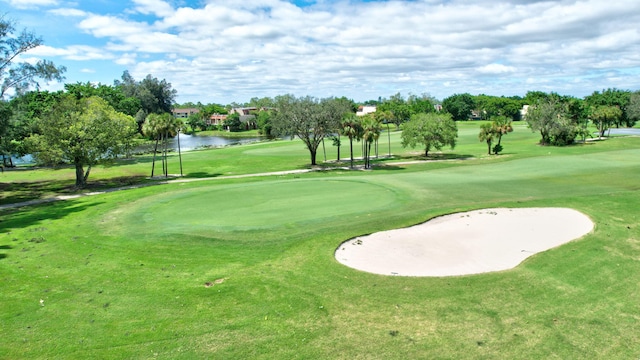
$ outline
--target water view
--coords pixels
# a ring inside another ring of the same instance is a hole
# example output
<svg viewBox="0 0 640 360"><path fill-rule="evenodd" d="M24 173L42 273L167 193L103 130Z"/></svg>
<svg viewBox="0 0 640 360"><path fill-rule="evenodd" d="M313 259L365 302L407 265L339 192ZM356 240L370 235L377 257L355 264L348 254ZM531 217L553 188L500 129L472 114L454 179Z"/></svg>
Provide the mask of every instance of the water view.
<svg viewBox="0 0 640 360"><path fill-rule="evenodd" d="M179 136L180 149L182 152L205 148L229 146L232 145L246 144L263 140L259 137L250 137L230 138L219 136L205 136L182 134L182 132ZM23 157L12 157L13 164L18 165L33 164L33 159L31 155L27 155ZM135 147L134 153L139 153L152 152L154 147L153 143ZM178 137L168 140L168 150L178 152Z"/></svg>
<svg viewBox="0 0 640 360"><path fill-rule="evenodd" d="M230 138L219 136L204 136L183 134L181 132L178 137L169 140L168 147L171 151L178 151L178 140L179 142L181 151L188 151L198 149L214 147L220 147L233 145L244 144L260 141L263 138L257 137L252 137ZM149 144L137 147L135 152L147 152L153 150L154 144Z"/></svg>

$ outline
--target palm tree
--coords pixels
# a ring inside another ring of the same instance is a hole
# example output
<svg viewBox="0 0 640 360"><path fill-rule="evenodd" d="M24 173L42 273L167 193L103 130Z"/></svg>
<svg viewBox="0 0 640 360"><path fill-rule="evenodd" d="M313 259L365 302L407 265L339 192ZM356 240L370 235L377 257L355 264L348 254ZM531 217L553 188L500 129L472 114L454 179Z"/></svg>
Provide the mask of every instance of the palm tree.
<svg viewBox="0 0 640 360"><path fill-rule="evenodd" d="M485 123L480 126L480 132L478 136L478 137L481 142L484 141L487 143L488 149L488 155L491 155L491 147L495 134L496 136L495 130L492 123Z"/></svg>
<svg viewBox="0 0 640 360"><path fill-rule="evenodd" d="M142 130L144 135L155 140L155 144L153 154L152 166L151 177L154 177L156 155L161 132L158 115L156 114L149 114L146 118L142 126Z"/></svg>
<svg viewBox="0 0 640 360"><path fill-rule="evenodd" d="M156 139L155 143L151 177L154 177L155 159L157 151L158 143L161 142L162 150L162 158L163 174L168 178L168 163L167 159L168 149L168 139L177 135L182 125L181 121L168 113L162 114L151 114L147 117L143 126L143 134Z"/></svg>
<svg viewBox="0 0 640 360"><path fill-rule="evenodd" d="M370 159L371 147L372 143L378 140L381 130L381 125L380 121L373 116L369 114L362 117L362 138L365 143L364 153L365 161L365 169L370 169L371 167Z"/></svg>
<svg viewBox="0 0 640 360"><path fill-rule="evenodd" d="M492 127L493 126L496 132L498 138L498 142L496 146L500 146L502 136L513 131L512 122L510 119L504 116L498 116L493 119Z"/></svg>
<svg viewBox="0 0 640 360"><path fill-rule="evenodd" d="M355 114L348 114L342 122L343 134L349 138L350 146L350 166L352 169L354 165L353 146L353 140L355 139L359 141L361 137L361 127Z"/></svg>

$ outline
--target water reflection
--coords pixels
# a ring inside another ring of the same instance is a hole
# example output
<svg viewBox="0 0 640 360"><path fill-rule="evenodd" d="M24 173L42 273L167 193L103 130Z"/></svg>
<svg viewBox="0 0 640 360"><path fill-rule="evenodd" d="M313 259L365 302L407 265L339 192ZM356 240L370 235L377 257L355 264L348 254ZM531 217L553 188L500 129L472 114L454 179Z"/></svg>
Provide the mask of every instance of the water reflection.
<svg viewBox="0 0 640 360"><path fill-rule="evenodd" d="M256 142L262 139L259 137L253 137L231 138L216 136L203 136L183 134L179 134L180 148L182 152L198 149L214 147L220 147L232 145L246 144ZM15 157L12 157L14 165L33 164L33 159L31 155L27 155L19 158ZM154 147L153 143L147 144L136 147L133 153L145 153L152 152ZM168 140L168 150L178 152L178 137Z"/></svg>
<svg viewBox="0 0 640 360"><path fill-rule="evenodd" d="M179 140L181 151L188 151L198 149L214 147L220 147L232 145L245 144L260 141L262 138L256 137L230 138L218 136L204 136L183 134L179 133ZM178 151L178 137L168 140L168 149L171 151ZM135 152L148 152L153 150L154 144L149 144L137 147Z"/></svg>

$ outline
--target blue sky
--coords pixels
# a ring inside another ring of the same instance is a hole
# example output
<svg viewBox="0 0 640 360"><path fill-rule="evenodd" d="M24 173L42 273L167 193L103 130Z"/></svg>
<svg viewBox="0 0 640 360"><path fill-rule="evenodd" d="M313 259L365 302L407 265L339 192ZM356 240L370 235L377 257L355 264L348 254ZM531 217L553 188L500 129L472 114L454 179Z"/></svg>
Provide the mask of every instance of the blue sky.
<svg viewBox="0 0 640 360"><path fill-rule="evenodd" d="M33 31L43 38L44 45L25 54L21 60L30 61L45 58L67 67L66 82L97 82L112 84L126 69L138 80L149 74L169 81L178 92L178 102L244 102L253 97L273 96L289 93L299 96L346 96L357 101L387 97L399 92L403 95L427 93L441 99L456 93L503 95L525 95L528 90L550 91L581 97L606 88L640 90L640 0L541 1L537 0L426 0L404 1L326 0L309 1L258 0L0 0L0 11L17 22L18 27ZM62 88L60 84L49 84L51 90Z"/></svg>

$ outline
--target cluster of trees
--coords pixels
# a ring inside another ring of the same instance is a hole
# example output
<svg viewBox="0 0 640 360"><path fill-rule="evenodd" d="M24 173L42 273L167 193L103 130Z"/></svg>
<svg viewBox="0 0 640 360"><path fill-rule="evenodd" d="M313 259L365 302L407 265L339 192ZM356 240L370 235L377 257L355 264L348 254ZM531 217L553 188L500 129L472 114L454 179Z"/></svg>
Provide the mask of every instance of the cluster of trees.
<svg viewBox="0 0 640 360"><path fill-rule="evenodd" d="M590 134L588 127L590 121L596 126L600 137L604 136L607 129L614 127L632 127L640 118L640 92L633 92L615 89L608 89L601 91L596 91L583 99L567 96L562 96L555 93L530 92L531 101L525 119L532 131L539 132L541 136L540 144L547 145L565 145L573 143L576 138L586 139Z"/></svg>
<svg viewBox="0 0 640 360"><path fill-rule="evenodd" d="M612 127L632 127L640 118L640 92L615 89L608 89L601 91L596 91L583 99L575 97L537 91L530 91L525 96L501 97L485 95L455 94L441 101L443 110L451 115L454 120L461 121L472 119L490 120L492 124L484 124L479 135L480 140L487 142L489 153L499 153L502 149L500 139L511 126L504 126L510 121L525 120L532 130L541 134L540 143L544 145L565 145L573 143L578 138L585 139L589 134L588 128L589 122L597 126L600 136L604 136L606 130ZM525 105L529 106L526 115L522 118L521 110ZM491 146L496 140L497 144L492 148Z"/></svg>
<svg viewBox="0 0 640 360"><path fill-rule="evenodd" d="M426 157L432 149L440 150L445 146L456 147L457 127L451 116L445 113L435 113L432 101L425 97L421 99L416 98L401 102L398 96L387 102L383 102L376 112L358 116L354 115L356 107L352 101L345 98L331 98L319 99L307 96L298 98L290 95L276 97L275 107L277 110L272 120L274 134L281 136L296 136L304 142L310 153L312 166L316 164L316 157L319 146L323 143L325 138L330 138L338 149L338 161L340 157L341 136L346 136L349 140L351 168L354 164L353 145L354 141L362 141L362 150L365 169L371 168L372 153L378 154L378 142L384 124L394 123L398 126L403 123L402 143L403 147L424 145ZM401 116L410 116L407 121L397 121Z"/></svg>
<svg viewBox="0 0 640 360"><path fill-rule="evenodd" d="M115 80L113 86L87 83L65 84L64 90L53 92L39 90L39 81L62 80L65 69L47 61L41 61L35 64L17 61L20 55L42 44L42 39L27 31L17 32L13 23L0 16L0 81L2 85L0 92L0 151L3 167L12 165L11 155L31 154L38 163L49 165L72 163L76 168L76 187L85 187L92 166L99 162L114 158L131 150L133 137L143 135L144 122L149 121L150 114L170 114L175 100L176 92L166 80L159 80L149 75L139 82L135 80L125 70L121 81ZM150 137L158 139L166 138L168 131L154 131L147 132ZM12 95L9 101L5 100L5 95ZM27 91L35 86L37 91Z"/></svg>

